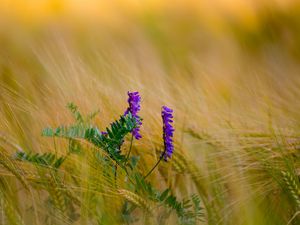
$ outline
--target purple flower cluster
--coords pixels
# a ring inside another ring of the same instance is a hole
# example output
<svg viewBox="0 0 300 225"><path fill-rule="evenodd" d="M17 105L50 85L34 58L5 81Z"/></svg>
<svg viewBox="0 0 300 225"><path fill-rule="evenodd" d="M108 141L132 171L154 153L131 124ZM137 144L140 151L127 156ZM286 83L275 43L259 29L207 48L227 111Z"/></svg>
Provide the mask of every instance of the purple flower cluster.
<svg viewBox="0 0 300 225"><path fill-rule="evenodd" d="M163 106L162 109L163 128L163 132L164 148L163 157L164 155L164 160L167 161L169 157L170 159L171 157L174 149L173 140L173 134L175 130L172 125L173 119L172 121L173 115L172 116L173 110L165 106Z"/></svg>
<svg viewBox="0 0 300 225"><path fill-rule="evenodd" d="M132 116L136 119L137 125L137 127L133 129L132 133L133 135L137 140L141 138L142 137L139 132L140 132L140 126L142 125L141 118L137 115L140 110L140 106L141 98L139 94L139 92L128 92L128 102L129 106L125 112L124 115L126 115L130 112Z"/></svg>

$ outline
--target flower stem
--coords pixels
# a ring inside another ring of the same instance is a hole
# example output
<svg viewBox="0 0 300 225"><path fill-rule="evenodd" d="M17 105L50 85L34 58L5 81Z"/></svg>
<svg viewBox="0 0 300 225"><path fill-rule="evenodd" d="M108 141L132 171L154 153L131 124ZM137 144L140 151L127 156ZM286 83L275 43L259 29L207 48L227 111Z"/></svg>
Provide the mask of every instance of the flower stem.
<svg viewBox="0 0 300 225"><path fill-rule="evenodd" d="M162 154L157 162L153 167L144 177L145 180L153 171L158 165L163 158L166 152L164 150L163 154Z"/></svg>
<svg viewBox="0 0 300 225"><path fill-rule="evenodd" d="M133 139L133 135L132 133L131 138L130 147L126 157L125 164L126 164L130 156L131 151L132 147Z"/></svg>
<svg viewBox="0 0 300 225"><path fill-rule="evenodd" d="M115 183L116 188L117 186L117 171L118 165L116 162L115 167L114 175Z"/></svg>

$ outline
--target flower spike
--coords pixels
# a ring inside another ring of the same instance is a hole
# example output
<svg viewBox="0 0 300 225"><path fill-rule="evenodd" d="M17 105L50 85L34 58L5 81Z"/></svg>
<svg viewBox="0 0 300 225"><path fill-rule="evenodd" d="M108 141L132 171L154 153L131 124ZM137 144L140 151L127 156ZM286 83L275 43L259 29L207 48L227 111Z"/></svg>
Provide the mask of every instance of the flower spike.
<svg viewBox="0 0 300 225"><path fill-rule="evenodd" d="M124 115L126 115L130 112L132 116L136 119L137 125L137 127L133 129L132 133L135 138L135 139L139 140L142 137L139 132L140 132L140 127L142 124L141 119L138 115L138 113L140 110L140 106L141 98L139 94L139 92L128 92L128 102L129 106L125 112Z"/></svg>
<svg viewBox="0 0 300 225"><path fill-rule="evenodd" d="M164 160L167 161L172 155L174 150L173 139L173 135L175 130L172 125L171 123L173 123L173 110L165 106L163 106L162 109L163 128L163 132L164 148L163 157L164 155Z"/></svg>

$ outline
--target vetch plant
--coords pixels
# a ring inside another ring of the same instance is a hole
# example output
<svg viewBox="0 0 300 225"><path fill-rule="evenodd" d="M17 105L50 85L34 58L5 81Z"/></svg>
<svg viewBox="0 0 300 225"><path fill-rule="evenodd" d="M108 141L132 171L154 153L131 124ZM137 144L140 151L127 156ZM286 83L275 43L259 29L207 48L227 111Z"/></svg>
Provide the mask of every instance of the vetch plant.
<svg viewBox="0 0 300 225"><path fill-rule="evenodd" d="M182 224L195 224L202 216L202 209L200 205L200 197L193 195L180 201L174 196L169 188L161 192L154 188L151 183L145 180L150 175L163 159L166 163L171 159L174 149L173 138L175 130L173 126L173 110L167 106L163 106L161 111L162 123L162 134L163 150L158 161L144 177L137 167L139 156L129 156L132 148L133 139L139 140L143 137L140 133L140 128L142 124L142 119L138 114L141 108L141 98L139 92L128 92L128 107L123 115L117 120L113 122L103 131L93 124L92 120L96 113L86 117L79 112L78 107L71 103L67 105L75 119L75 123L68 126L60 126L56 128L47 128L42 131L43 136L64 138L69 140L69 150L65 156L59 157L51 153L38 154L19 152L14 156L18 159L49 170L49 173L53 173L57 174L70 155L79 153L83 151L79 141L83 140L93 145L96 150L94 153L98 164L102 164L103 169L102 174L108 179L114 180L114 185L109 187L125 200L122 212L123 218L127 224L132 213L136 207L144 210L148 215L153 213L152 207L156 205L166 207L166 214L164 218L170 217L170 211L174 211L177 215ZM64 204L60 203L56 194L51 201L58 209L65 209L60 213L66 213L65 208L65 203L72 204L71 201L75 199L70 193L64 199ZM131 133L130 148L125 156L123 148L125 141L125 137ZM59 187L64 187L63 178L60 177L62 184L58 184ZM46 189L50 182L53 184L52 180L45 184ZM121 170L117 174L118 166ZM76 204L80 204L80 202L76 200ZM122 186L119 186L122 179Z"/></svg>
<svg viewBox="0 0 300 225"><path fill-rule="evenodd" d="M136 127L131 131L132 134L130 143L130 147L126 157L126 162L127 162L130 156L131 150L132 149L133 137L138 140L142 138L142 137L140 134L140 127L142 124L141 120L142 120L138 114L139 110L140 112L141 105L140 107L141 98L139 94L139 92L129 92L128 90L127 95L128 93L128 99L127 101L129 105L124 114L124 116L131 114L133 118L134 118L136 123Z"/></svg>
<svg viewBox="0 0 300 225"><path fill-rule="evenodd" d="M163 105L161 114L163 122L163 134L164 150L159 159L152 169L144 176L144 179L146 179L158 165L163 158L166 162L172 155L174 150L173 139L173 135L175 130L172 125L171 123L173 123L173 110L167 107L168 106L164 106Z"/></svg>

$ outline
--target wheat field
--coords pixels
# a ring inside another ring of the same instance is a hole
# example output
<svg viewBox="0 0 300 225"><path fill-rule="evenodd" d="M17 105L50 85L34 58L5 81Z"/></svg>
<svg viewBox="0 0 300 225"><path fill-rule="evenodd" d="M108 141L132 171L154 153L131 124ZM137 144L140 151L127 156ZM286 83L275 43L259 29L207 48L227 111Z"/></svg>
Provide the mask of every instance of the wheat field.
<svg viewBox="0 0 300 225"><path fill-rule="evenodd" d="M36 0L0 0L0 224L50 225L75 224L206 224L263 225L300 224L300 31L300 5L297 1L219 0L211 1L205 0L165 1L147 0L143 1L125 0L104 1ZM138 140L132 139L130 134L120 138L119 155L129 157L119 164L102 143L98 146L90 137L72 134L64 135L63 130L53 130L62 126L84 129L90 125L104 131L123 114L128 106L127 91L138 91L141 97L141 108L139 115L143 119L140 128L142 138ZM164 148L161 108L164 104L174 110L174 154L168 162L161 161L147 178L143 178L161 156Z"/></svg>

